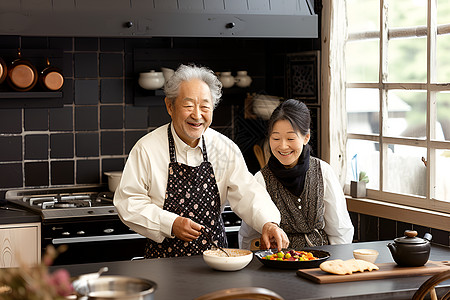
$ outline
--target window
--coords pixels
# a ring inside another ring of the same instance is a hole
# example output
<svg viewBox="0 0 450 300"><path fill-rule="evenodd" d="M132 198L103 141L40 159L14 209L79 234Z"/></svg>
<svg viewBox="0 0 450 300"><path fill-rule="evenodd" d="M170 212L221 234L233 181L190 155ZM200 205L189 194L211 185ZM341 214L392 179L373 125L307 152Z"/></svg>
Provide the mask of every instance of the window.
<svg viewBox="0 0 450 300"><path fill-rule="evenodd" d="M369 179L367 186L370 198L442 212L450 212L450 0L347 0L347 14L348 36L345 49L346 73L347 145L347 168L346 183L356 179L361 171L365 171Z"/></svg>

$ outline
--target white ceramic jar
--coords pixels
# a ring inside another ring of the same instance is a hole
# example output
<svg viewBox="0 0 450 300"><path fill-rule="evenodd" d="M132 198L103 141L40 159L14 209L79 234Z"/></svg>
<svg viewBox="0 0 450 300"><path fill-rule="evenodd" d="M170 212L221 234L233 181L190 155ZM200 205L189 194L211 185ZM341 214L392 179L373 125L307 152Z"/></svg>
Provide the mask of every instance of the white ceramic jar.
<svg viewBox="0 0 450 300"><path fill-rule="evenodd" d="M165 80L162 72L156 72L155 70L151 70L148 72L144 72L140 73L138 82L141 87L148 90L155 90L163 87L165 82Z"/></svg>
<svg viewBox="0 0 450 300"><path fill-rule="evenodd" d="M250 86L250 85L252 81L251 77L247 75L247 71L237 71L237 75L235 78L237 87L242 87L242 88Z"/></svg>
<svg viewBox="0 0 450 300"><path fill-rule="evenodd" d="M221 72L220 75L219 80L222 82L223 88L229 88L233 86L235 82L235 78L231 75L231 72Z"/></svg>

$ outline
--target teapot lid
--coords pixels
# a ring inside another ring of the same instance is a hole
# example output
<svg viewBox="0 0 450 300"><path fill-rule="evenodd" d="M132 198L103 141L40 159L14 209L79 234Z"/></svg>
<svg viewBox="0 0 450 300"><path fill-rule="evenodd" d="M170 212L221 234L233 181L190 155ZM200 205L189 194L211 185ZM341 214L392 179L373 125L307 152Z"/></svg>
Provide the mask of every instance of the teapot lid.
<svg viewBox="0 0 450 300"><path fill-rule="evenodd" d="M405 233L405 236L396 238L393 240L397 243L410 244L422 244L427 242L427 240L422 238L416 237L418 233L416 232L418 231L410 230L405 230L404 235Z"/></svg>

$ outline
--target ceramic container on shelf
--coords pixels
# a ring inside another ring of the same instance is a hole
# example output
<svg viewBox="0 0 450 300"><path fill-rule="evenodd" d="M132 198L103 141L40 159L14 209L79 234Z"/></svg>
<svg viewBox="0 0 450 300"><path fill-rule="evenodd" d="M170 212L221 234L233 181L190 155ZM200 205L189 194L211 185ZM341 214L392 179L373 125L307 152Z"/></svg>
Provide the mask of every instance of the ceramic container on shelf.
<svg viewBox="0 0 450 300"><path fill-rule="evenodd" d="M232 87L235 83L235 79L231 74L231 72L220 72L219 80L220 80L223 86L223 88L228 88Z"/></svg>
<svg viewBox="0 0 450 300"><path fill-rule="evenodd" d="M144 72L140 73L138 81L139 85L143 88L149 90L154 90L162 88L164 86L165 80L162 72L156 72L155 70L151 70L148 72Z"/></svg>
<svg viewBox="0 0 450 300"><path fill-rule="evenodd" d="M235 77L236 85L243 88L250 86L250 85L252 81L251 77L247 74L247 71L237 71L237 76Z"/></svg>
<svg viewBox="0 0 450 300"><path fill-rule="evenodd" d="M165 80L166 81L171 78L175 71L173 69L162 67L161 70L163 74L163 76Z"/></svg>

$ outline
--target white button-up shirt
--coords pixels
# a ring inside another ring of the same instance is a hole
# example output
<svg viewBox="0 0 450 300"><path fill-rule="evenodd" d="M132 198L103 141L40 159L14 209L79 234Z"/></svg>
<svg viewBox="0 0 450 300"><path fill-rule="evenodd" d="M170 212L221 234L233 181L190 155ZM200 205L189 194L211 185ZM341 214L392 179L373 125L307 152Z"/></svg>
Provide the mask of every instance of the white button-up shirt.
<svg viewBox="0 0 450 300"><path fill-rule="evenodd" d="M167 130L168 123L149 133L140 139L130 152L120 183L117 188L114 197L114 204L123 222L136 232L158 242L162 242L165 238L172 237L172 225L178 215L163 209L164 201L168 178L168 165L170 161ZM235 213L239 215L244 221L261 232L263 225L267 222L280 223L280 214L264 187L260 185L248 170L244 159L238 146L227 137L208 127L204 135L208 159L213 167L220 196L222 211L227 201ZM179 139L172 125L172 134L174 138L177 162L193 166L198 166L203 162L202 147L202 140L194 149Z"/></svg>

